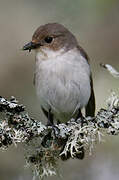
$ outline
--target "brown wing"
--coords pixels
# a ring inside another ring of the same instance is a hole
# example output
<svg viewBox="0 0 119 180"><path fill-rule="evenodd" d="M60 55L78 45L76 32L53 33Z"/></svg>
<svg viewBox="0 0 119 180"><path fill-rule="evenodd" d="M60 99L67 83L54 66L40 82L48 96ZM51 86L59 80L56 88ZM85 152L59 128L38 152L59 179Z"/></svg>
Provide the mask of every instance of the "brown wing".
<svg viewBox="0 0 119 180"><path fill-rule="evenodd" d="M90 79L91 91L91 95L87 105L85 108L85 111L86 117L89 116L94 117L95 115L95 97L93 87L93 83L92 76L91 74ZM81 54L87 61L89 64L89 60L90 61L88 56L84 49L80 46L76 47L79 49Z"/></svg>
<svg viewBox="0 0 119 180"><path fill-rule="evenodd" d="M79 50L81 54L87 61L89 63L90 60L87 54L84 49L80 46L78 45L77 47Z"/></svg>
<svg viewBox="0 0 119 180"><path fill-rule="evenodd" d="M86 117L89 116L94 117L95 115L95 97L93 88L93 84L92 77L90 77L91 93L91 95L87 105L85 108L85 111Z"/></svg>

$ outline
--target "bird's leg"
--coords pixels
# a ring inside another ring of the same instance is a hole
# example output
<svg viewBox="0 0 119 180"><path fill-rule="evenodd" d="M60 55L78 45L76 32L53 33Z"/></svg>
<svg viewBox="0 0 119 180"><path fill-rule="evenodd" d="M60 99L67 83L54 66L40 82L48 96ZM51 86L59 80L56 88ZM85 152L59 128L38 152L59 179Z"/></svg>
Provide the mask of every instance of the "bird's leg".
<svg viewBox="0 0 119 180"><path fill-rule="evenodd" d="M53 118L53 114L51 112L51 107L48 112L46 111L42 108L42 109L48 120L47 122L47 126L51 126L54 133L55 138L57 133L58 135L59 133L59 129L54 125ZM42 144L43 147L47 147L50 145L48 144L52 145L49 143L49 140L51 143L53 139L52 138L52 134L51 136L52 131L49 131L47 135L45 135L43 139L41 144Z"/></svg>
<svg viewBox="0 0 119 180"><path fill-rule="evenodd" d="M51 112L51 107L48 112L48 116L47 119L48 117L47 126L53 126L54 125L53 120L53 114Z"/></svg>
<svg viewBox="0 0 119 180"><path fill-rule="evenodd" d="M55 136L57 134L59 134L59 130L57 126L54 125L53 118L53 114L51 112L51 107L48 112L48 119L47 126L52 126L52 127L54 131Z"/></svg>
<svg viewBox="0 0 119 180"><path fill-rule="evenodd" d="M76 121L79 117L81 120L81 127L83 127L84 121L84 119L80 108L78 111L78 113L76 117Z"/></svg>

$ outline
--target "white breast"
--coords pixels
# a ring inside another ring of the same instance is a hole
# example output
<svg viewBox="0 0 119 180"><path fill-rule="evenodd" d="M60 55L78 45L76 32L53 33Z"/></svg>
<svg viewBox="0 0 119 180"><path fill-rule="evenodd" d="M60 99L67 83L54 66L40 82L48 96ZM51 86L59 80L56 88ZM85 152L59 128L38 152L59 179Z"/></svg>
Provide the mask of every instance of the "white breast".
<svg viewBox="0 0 119 180"><path fill-rule="evenodd" d="M90 95L90 69L89 65L85 59L80 54L77 50L73 49L65 53L59 52L56 56L56 52L54 55L52 52L48 53L51 56L46 56L42 54L37 53L36 60L36 80L35 78L37 94L40 100L41 105L47 110L51 108L53 113L57 116L59 116L60 121L63 116L65 116L69 118L72 114L75 114L78 109L84 107L88 102Z"/></svg>

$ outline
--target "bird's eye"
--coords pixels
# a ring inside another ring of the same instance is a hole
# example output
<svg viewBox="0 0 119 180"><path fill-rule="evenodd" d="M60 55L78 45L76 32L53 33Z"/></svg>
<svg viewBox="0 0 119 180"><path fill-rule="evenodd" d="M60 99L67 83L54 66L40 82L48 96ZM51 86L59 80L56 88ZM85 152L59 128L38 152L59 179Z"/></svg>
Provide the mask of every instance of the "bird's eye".
<svg viewBox="0 0 119 180"><path fill-rule="evenodd" d="M53 37L48 36L44 39L46 43L51 43L53 39Z"/></svg>

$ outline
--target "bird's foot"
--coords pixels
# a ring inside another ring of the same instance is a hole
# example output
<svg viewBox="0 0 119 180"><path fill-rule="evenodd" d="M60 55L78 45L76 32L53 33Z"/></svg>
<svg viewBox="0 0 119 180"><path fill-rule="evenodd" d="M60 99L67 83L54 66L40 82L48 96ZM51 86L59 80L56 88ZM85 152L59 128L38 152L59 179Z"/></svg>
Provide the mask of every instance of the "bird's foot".
<svg viewBox="0 0 119 180"><path fill-rule="evenodd" d="M50 147L52 143L55 139L57 140L59 136L60 132L59 128L53 124L48 125L50 124L47 125L47 126L49 130L49 132L43 137L41 145L46 148Z"/></svg>
<svg viewBox="0 0 119 180"><path fill-rule="evenodd" d="M56 125L52 124L48 125L46 125L52 127L53 132L55 137L56 137L60 134L60 130L59 129Z"/></svg>
<svg viewBox="0 0 119 180"><path fill-rule="evenodd" d="M82 127L87 124L87 119L86 121L85 117L81 116L83 117L79 117L76 121L77 123L81 124L81 128Z"/></svg>

